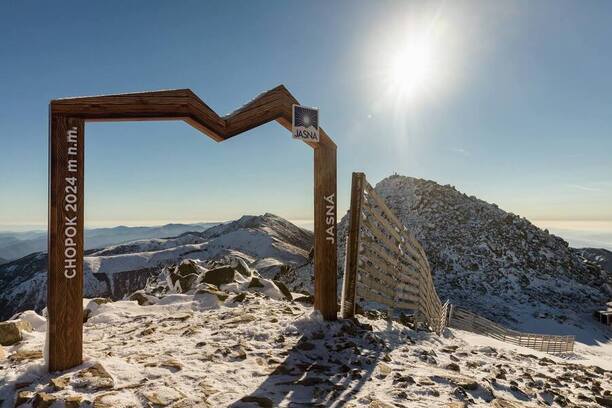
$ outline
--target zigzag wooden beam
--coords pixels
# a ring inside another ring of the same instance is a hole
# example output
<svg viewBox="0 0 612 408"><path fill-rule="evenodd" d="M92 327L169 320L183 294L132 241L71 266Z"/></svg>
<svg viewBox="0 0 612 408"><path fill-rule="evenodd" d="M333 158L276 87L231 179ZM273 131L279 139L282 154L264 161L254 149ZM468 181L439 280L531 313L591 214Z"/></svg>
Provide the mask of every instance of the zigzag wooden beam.
<svg viewBox="0 0 612 408"><path fill-rule="evenodd" d="M160 91L81 97L51 100L51 112L89 121L120 121L127 120L134 121L157 120L182 120L219 142L226 140L234 136L272 121L276 121L291 131L292 104L300 104L282 84L270 90L262 93L249 102L228 115L220 116L189 89L164 90ZM334 146L336 145L321 128L320 133L320 143ZM309 143L314 148L318 147L316 143Z"/></svg>
<svg viewBox="0 0 612 408"><path fill-rule="evenodd" d="M189 89L57 99L50 102L49 153L49 250L47 307L48 311L49 371L64 370L82 363L82 331L84 195L84 134L86 121L183 120L217 141L222 141L271 121L276 121L291 131L292 106L298 102L285 87L281 85L258 96L229 115L219 116ZM321 128L319 143L308 143L314 150L314 238L315 309L319 310L326 320L334 320L337 316L336 290L337 248L336 146Z"/></svg>

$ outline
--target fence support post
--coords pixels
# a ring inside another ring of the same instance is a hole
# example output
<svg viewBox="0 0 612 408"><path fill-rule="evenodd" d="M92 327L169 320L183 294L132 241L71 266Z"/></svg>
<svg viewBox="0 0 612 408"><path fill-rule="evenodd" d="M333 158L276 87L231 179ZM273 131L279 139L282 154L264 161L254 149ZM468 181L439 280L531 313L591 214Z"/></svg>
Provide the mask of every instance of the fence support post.
<svg viewBox="0 0 612 408"><path fill-rule="evenodd" d="M346 319L355 316L356 281L359 255L359 241L361 217L361 210L365 177L363 173L353 172L352 177L351 191L350 212L348 234L346 245L342 299L342 317Z"/></svg>

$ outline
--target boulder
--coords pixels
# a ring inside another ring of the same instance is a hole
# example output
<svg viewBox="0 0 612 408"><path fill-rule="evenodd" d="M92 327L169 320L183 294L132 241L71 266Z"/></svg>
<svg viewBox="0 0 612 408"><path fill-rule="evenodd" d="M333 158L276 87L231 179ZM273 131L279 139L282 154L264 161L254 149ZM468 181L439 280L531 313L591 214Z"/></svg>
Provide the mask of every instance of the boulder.
<svg viewBox="0 0 612 408"><path fill-rule="evenodd" d="M25 331L29 332L32 331L32 327L30 323L26 321L20 320L8 320L10 321L0 322L0 345L5 346L9 346L19 342L23 339L22 333Z"/></svg>
<svg viewBox="0 0 612 408"><path fill-rule="evenodd" d="M293 300L297 302L310 304L314 304L314 296L310 295L301 295L303 296L298 296L293 299Z"/></svg>
<svg viewBox="0 0 612 408"><path fill-rule="evenodd" d="M202 287L196 291L196 294L207 294L205 293L211 294L217 297L221 302L225 301L228 297L229 295L225 292L223 292L218 290Z"/></svg>
<svg viewBox="0 0 612 408"><path fill-rule="evenodd" d="M129 300L134 301L135 301L140 305L142 306L155 304L157 299L153 296L146 294L144 290L139 290L130 295Z"/></svg>
<svg viewBox="0 0 612 408"><path fill-rule="evenodd" d="M2 361L5 357L6 359L6 354L3 347L0 344L0 361Z"/></svg>
<svg viewBox="0 0 612 408"><path fill-rule="evenodd" d="M100 305L113 302L112 301L112 299L107 297L107 298L98 297L90 300L90 302L97 303L95 304Z"/></svg>
<svg viewBox="0 0 612 408"><path fill-rule="evenodd" d="M82 406L83 398L79 395L70 395L64 398L64 404L65 408L78 408Z"/></svg>
<svg viewBox="0 0 612 408"><path fill-rule="evenodd" d="M444 368L448 370L459 372L460 372L460 368L458 364L456 363L452 362L448 364L447 364Z"/></svg>
<svg viewBox="0 0 612 408"><path fill-rule="evenodd" d="M274 283L282 293L285 297L287 300L292 301L293 299L293 297L290 291L287 287L283 282L277 280L273 280Z"/></svg>
<svg viewBox="0 0 612 408"><path fill-rule="evenodd" d="M19 349L13 353L9 356L9 360L14 363L21 363L25 361L31 360L42 359L43 355L41 350L29 350Z"/></svg>
<svg viewBox="0 0 612 408"><path fill-rule="evenodd" d="M199 276L196 274L189 274L184 276L180 275L179 276L178 281L180 285L181 291L183 293L189 291L198 280Z"/></svg>
<svg viewBox="0 0 612 408"><path fill-rule="evenodd" d="M519 408L523 406L505 399L501 398L497 398L492 401L491 406L495 408Z"/></svg>
<svg viewBox="0 0 612 408"><path fill-rule="evenodd" d="M63 390L67 388L70 382L70 378L67 376L59 376L61 377L56 377L51 379L49 384L52 388L55 391L59 391Z"/></svg>
<svg viewBox="0 0 612 408"><path fill-rule="evenodd" d="M205 273L201 278L201 282L208 283L217 286L217 287L223 284L227 284L233 282L235 277L235 271L233 267L229 266L222 266L210 270Z"/></svg>
<svg viewBox="0 0 612 408"><path fill-rule="evenodd" d="M265 408L270 408L274 406L274 404L272 400L266 397L250 395L251 396L246 396L241 399L240 401L246 403L255 403L257 406Z"/></svg>
<svg viewBox="0 0 612 408"><path fill-rule="evenodd" d="M95 363L94 365L78 372L74 375L71 383L74 388L85 389L89 391L96 391L108 389L112 389L114 386L114 381L112 377L100 363Z"/></svg>
<svg viewBox="0 0 612 408"><path fill-rule="evenodd" d="M185 277L192 274L199 275L201 271L200 268L195 261L191 260L183 260L179 265L176 271L177 274L182 277Z"/></svg>
<svg viewBox="0 0 612 408"><path fill-rule="evenodd" d="M32 407L37 408L49 408L57 401L57 397L55 395L44 392L37 392L34 396L32 404Z"/></svg>
<svg viewBox="0 0 612 408"><path fill-rule="evenodd" d="M44 332L46 331L46 323L47 325L46 319L37 313L33 310L27 310L13 316L10 320L19 320L29 322L31 326L33 331Z"/></svg>
<svg viewBox="0 0 612 408"><path fill-rule="evenodd" d="M242 292L232 298L231 302L233 303L237 303L242 302L245 300L246 296L246 292Z"/></svg>
<svg viewBox="0 0 612 408"><path fill-rule="evenodd" d="M244 259L240 258L234 258L234 262L232 263L232 267L234 267L236 272L240 273L240 274L246 278L248 278L252 276L252 270L249 268Z"/></svg>
<svg viewBox="0 0 612 408"><path fill-rule="evenodd" d="M219 291L219 289L217 286L207 283L201 282L203 283L199 283L195 289L197 290L195 291L202 289L208 289L216 291Z"/></svg>
<svg viewBox="0 0 612 408"><path fill-rule="evenodd" d="M94 298L89 300L84 308L83 313L83 323L87 322L92 312L94 312L100 305L112 302L112 299L108 298L104 298L98 297L100 298Z"/></svg>
<svg viewBox="0 0 612 408"><path fill-rule="evenodd" d="M253 276L250 281L248 285L248 288L263 288L264 286L257 277Z"/></svg>
<svg viewBox="0 0 612 408"><path fill-rule="evenodd" d="M34 392L27 390L22 390L17 393L17 396L15 402L15 407L17 407L30 401L34 398Z"/></svg>
<svg viewBox="0 0 612 408"><path fill-rule="evenodd" d="M596 396L595 399L599 405L606 407L612 407L612 397L604 397Z"/></svg>

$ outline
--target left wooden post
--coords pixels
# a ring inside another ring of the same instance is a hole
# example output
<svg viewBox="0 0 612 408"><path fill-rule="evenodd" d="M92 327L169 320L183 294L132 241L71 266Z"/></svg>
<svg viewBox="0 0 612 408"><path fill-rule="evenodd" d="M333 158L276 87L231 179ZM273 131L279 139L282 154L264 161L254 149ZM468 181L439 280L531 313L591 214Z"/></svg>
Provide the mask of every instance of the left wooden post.
<svg viewBox="0 0 612 408"><path fill-rule="evenodd" d="M83 246L84 212L84 120L55 114L51 107L50 112L49 145L49 203L48 226L48 263L47 302L48 322L47 326L48 364L49 371L63 370L82 364L83 314Z"/></svg>

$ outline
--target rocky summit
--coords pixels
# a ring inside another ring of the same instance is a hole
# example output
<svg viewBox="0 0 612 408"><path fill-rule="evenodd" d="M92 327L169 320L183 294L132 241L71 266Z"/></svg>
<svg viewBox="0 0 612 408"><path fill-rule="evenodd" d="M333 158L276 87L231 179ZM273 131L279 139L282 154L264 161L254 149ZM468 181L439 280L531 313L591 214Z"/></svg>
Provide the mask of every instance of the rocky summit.
<svg viewBox="0 0 612 408"><path fill-rule="evenodd" d="M550 317L562 321L568 319L579 322L583 312L590 312L605 303L612 295L612 274L596 263L585 259L584 252L571 248L565 240L535 226L525 218L502 210L497 206L461 192L451 185L441 185L433 181L395 175L381 180L375 187L391 209L422 244L433 270L436 287L441 298L450 299L451 303L466 307L489 318L512 325L520 325L521 315L526 313L536 317ZM344 224L338 231L347 229Z"/></svg>

